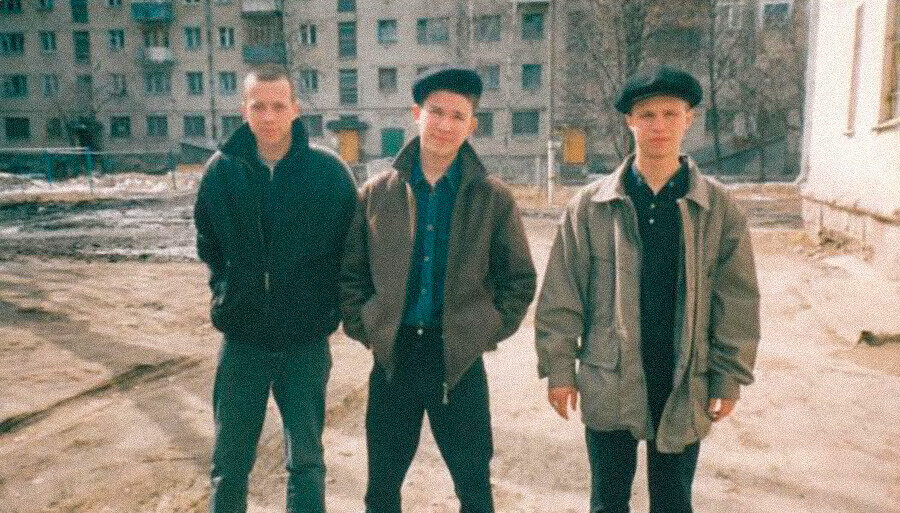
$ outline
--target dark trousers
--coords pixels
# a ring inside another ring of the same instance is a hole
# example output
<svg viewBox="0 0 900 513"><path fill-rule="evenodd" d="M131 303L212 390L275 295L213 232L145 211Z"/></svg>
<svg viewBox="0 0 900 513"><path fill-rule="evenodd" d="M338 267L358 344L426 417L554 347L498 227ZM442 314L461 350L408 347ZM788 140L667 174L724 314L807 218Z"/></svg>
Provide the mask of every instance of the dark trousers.
<svg viewBox="0 0 900 513"><path fill-rule="evenodd" d="M220 354L213 392L213 406L215 425L215 442L212 460L210 509L212 513L246 512L248 479L256 457L256 450L263 424L269 395L271 390L281 415L284 429L287 477L287 513L324 513L325 471L321 438L324 425L325 391L331 365L330 349L326 337L297 344L278 352L269 351L247 343L226 339Z"/></svg>
<svg viewBox="0 0 900 513"><path fill-rule="evenodd" d="M587 447L591 472L591 490L590 513L628 513L632 485L636 470L638 441L627 431L595 431L586 429ZM646 443L648 467L648 482L650 502L650 513L691 513L691 488L699 453L699 442L689 446L681 453L675 454L660 453L656 450L654 442L650 440Z"/></svg>
<svg viewBox="0 0 900 513"><path fill-rule="evenodd" d="M494 511L490 485L490 462L493 452L486 374L480 358L472 365L444 400L444 372L442 340L439 333L428 329L420 336L414 329L402 328L395 347L395 374L389 382L382 367L376 363L371 372L366 420L368 455L368 484L365 500L367 513L401 513L401 488L418 446L424 413L427 411L431 429L440 452L448 467L461 506L460 513L490 513Z"/></svg>

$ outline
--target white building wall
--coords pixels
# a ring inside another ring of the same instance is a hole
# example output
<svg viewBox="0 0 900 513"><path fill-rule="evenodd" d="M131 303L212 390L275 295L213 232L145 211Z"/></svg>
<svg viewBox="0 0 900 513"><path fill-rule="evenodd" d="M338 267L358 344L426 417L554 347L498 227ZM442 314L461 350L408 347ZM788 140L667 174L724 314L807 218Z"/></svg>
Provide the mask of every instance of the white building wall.
<svg viewBox="0 0 900 513"><path fill-rule="evenodd" d="M814 68L809 71L815 84L807 118L809 132L808 175L803 188L805 222L813 233L831 232L845 235L858 240L875 251L876 260L892 276L900 278L900 119L880 121L888 0L822 0L819 6L818 26L812 28L816 33ZM848 132L848 117L854 54L855 8L863 4L863 17L856 112L853 130Z"/></svg>

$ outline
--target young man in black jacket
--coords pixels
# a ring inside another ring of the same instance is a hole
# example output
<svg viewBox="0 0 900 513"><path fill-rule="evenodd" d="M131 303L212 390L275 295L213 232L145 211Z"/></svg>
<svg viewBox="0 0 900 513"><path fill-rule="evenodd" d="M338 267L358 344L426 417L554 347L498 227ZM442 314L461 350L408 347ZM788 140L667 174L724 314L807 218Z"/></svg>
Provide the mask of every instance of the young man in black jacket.
<svg viewBox="0 0 900 513"><path fill-rule="evenodd" d="M327 338L338 327L338 277L344 239L358 199L349 168L333 153L312 147L298 117L300 110L287 70L265 66L246 75L241 111L246 121L208 162L195 207L198 257L209 265L212 296L211 316L213 325L225 335L213 389L215 437L211 475L210 512L245 512L248 479L255 457L270 390L280 410L285 434L288 512L324 513L324 466L321 440L324 418L325 389L332 363Z"/></svg>

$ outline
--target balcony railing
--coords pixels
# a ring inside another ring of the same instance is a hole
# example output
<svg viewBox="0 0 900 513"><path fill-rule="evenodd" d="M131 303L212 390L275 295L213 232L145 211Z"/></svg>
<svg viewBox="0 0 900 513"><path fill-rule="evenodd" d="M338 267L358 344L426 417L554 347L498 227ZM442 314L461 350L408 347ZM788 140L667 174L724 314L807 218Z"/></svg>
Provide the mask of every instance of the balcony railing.
<svg viewBox="0 0 900 513"><path fill-rule="evenodd" d="M165 66L174 64L175 61L174 54L171 48L165 47L143 47L138 49L138 53L137 58L138 62L146 66Z"/></svg>
<svg viewBox="0 0 900 513"><path fill-rule="evenodd" d="M138 1L131 4L132 17L135 22L142 23L171 23L174 18L173 6L171 1L158 0L160 1Z"/></svg>
<svg viewBox="0 0 900 513"><path fill-rule="evenodd" d="M243 56L244 62L251 65L272 63L277 64L286 64L286 48L284 43L277 43L266 45L245 45L243 48Z"/></svg>
<svg viewBox="0 0 900 513"><path fill-rule="evenodd" d="M241 13L244 16L257 16L278 15L283 13L283 0L242 0Z"/></svg>

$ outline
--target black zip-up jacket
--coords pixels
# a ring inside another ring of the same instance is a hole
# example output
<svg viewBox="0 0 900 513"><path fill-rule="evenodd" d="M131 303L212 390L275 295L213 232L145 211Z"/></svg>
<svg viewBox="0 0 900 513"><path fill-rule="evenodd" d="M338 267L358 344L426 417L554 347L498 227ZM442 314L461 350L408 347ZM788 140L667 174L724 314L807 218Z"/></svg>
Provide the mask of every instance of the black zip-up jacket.
<svg viewBox="0 0 900 513"><path fill-rule="evenodd" d="M198 255L210 267L211 315L213 325L231 338L275 349L332 333L339 323L338 300L338 280L344 240L356 206L357 194L350 168L332 151L309 146L308 137L300 122L294 121L291 149L272 171L259 161L255 138L245 122L209 161L199 189L194 212Z"/></svg>

